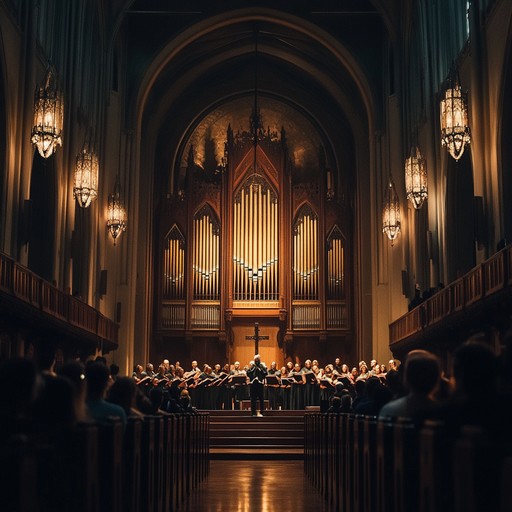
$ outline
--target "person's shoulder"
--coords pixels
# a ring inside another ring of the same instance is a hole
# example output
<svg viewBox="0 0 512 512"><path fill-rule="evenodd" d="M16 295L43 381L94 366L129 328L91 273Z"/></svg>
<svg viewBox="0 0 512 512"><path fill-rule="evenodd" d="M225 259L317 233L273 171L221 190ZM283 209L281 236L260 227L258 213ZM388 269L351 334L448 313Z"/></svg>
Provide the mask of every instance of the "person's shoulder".
<svg viewBox="0 0 512 512"><path fill-rule="evenodd" d="M390 402L383 406L379 414L379 418L385 418L403 416L406 414L406 397L402 397L397 399Z"/></svg>

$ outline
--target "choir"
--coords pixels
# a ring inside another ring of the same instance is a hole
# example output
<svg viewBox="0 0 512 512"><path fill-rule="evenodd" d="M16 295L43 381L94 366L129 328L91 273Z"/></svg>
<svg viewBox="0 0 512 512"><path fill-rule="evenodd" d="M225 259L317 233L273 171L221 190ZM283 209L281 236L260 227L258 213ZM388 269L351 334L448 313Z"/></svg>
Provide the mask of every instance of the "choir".
<svg viewBox="0 0 512 512"><path fill-rule="evenodd" d="M388 370L396 371L400 362L391 359L387 366L372 359L368 368L366 361L360 361L357 367L350 368L347 364L341 362L341 358L336 358L334 362L321 367L318 361L307 359L303 365L289 361L279 369L275 361L271 363L265 380L264 395L269 410L305 409L310 406L318 406L329 403L334 394L344 389L354 396L356 382L375 376L385 383ZM227 363L223 366L216 364L212 367L206 364L200 369L197 361L192 361L190 370L185 371L179 362L172 364L165 358L155 374L153 364L147 363L145 371L140 364L136 365L132 376L139 387L149 394L150 390L156 387L173 392L184 389L189 391L193 406L203 410L228 409L240 410L243 401L250 400L250 380L248 376L252 362L242 367L238 361L231 365Z"/></svg>

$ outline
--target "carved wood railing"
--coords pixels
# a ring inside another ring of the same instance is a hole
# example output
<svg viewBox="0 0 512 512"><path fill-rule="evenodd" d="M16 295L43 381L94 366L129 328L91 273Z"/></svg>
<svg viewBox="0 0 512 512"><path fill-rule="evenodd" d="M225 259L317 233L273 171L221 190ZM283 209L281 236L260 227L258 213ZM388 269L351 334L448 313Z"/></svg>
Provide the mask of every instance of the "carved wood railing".
<svg viewBox="0 0 512 512"><path fill-rule="evenodd" d="M84 302L60 290L11 258L0 252L0 294L9 297L14 301L18 301L32 306L46 315L49 319L53 318L67 323L81 330L86 331L116 346L118 345L118 325Z"/></svg>
<svg viewBox="0 0 512 512"><path fill-rule="evenodd" d="M512 246L507 246L487 260L474 268L465 275L438 292L421 304L396 320L389 325L389 333L390 345L400 342L417 333L448 319L456 313L462 312L471 306L484 302L495 297L506 288L512 290Z"/></svg>

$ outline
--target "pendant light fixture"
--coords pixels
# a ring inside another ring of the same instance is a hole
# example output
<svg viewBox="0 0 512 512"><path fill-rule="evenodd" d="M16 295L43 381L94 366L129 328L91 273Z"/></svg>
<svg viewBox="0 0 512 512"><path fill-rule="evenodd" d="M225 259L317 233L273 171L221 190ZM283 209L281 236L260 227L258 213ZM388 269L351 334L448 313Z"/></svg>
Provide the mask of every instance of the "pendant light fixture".
<svg viewBox="0 0 512 512"><path fill-rule="evenodd" d="M462 91L458 77L456 73L452 73L452 77L448 79L448 84L445 90L443 98L440 103L440 116L441 138L442 146L446 147L452 157L458 162L464 152L466 145L470 144L471 140L468 116L468 110L467 95Z"/></svg>
<svg viewBox="0 0 512 512"><path fill-rule="evenodd" d="M383 224L383 233L390 239L392 247L400 232L401 226L400 202L391 177L390 176L385 192L382 216Z"/></svg>
<svg viewBox="0 0 512 512"><path fill-rule="evenodd" d="M427 189L427 177L426 162L417 146L411 149L411 154L405 161L405 185L407 198L413 205L415 209L420 209L428 196Z"/></svg>
<svg viewBox="0 0 512 512"><path fill-rule="evenodd" d="M34 101L34 121L31 136L31 142L37 148L40 155L45 159L51 156L62 143L62 138L64 111L63 93L59 85L56 73L52 67L48 67L44 82L36 87Z"/></svg>

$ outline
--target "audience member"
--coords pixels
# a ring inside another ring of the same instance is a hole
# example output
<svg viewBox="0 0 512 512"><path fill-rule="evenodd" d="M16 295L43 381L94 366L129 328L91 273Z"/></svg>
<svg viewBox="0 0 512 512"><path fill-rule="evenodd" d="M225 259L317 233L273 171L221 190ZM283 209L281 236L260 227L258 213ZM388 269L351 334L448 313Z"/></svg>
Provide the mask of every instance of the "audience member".
<svg viewBox="0 0 512 512"><path fill-rule="evenodd" d="M408 393L406 396L392 401L382 408L379 415L380 418L389 417L415 417L432 408L434 403L430 396L439 381L440 373L440 368L438 358L433 354L424 350L414 350L409 353L405 366L405 382Z"/></svg>
<svg viewBox="0 0 512 512"><path fill-rule="evenodd" d="M88 416L93 420L100 423L108 422L111 419L115 418L121 420L124 426L126 423L126 414L123 408L118 405L112 404L106 401L105 397L110 375L108 368L101 362L96 362L86 367L87 393L87 397L86 404Z"/></svg>
<svg viewBox="0 0 512 512"><path fill-rule="evenodd" d="M143 415L135 406L137 390L135 381L129 377L118 377L108 391L108 400L110 403L118 405L122 407L127 417L143 417Z"/></svg>
<svg viewBox="0 0 512 512"><path fill-rule="evenodd" d="M67 378L73 386L73 393L75 413L77 421L85 421L86 417L86 407L85 403L86 397L85 369L81 362L74 361L70 361L65 363L59 368L58 375Z"/></svg>
<svg viewBox="0 0 512 512"><path fill-rule="evenodd" d="M36 380L37 376L35 364L30 359L13 358L3 362L0 366L0 442L6 442L13 434L19 434L28 432L31 427L31 423L29 415L31 404L35 397L36 389Z"/></svg>

